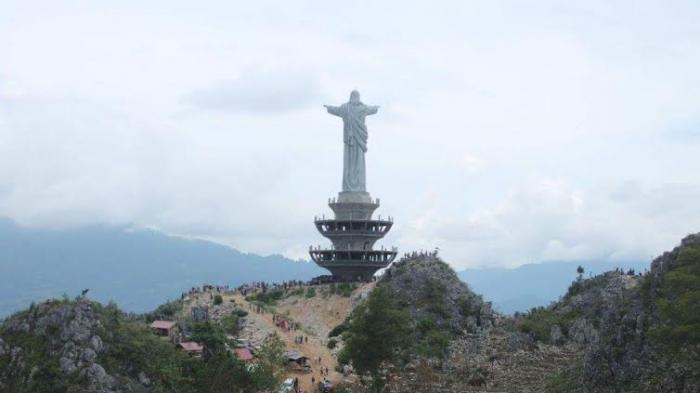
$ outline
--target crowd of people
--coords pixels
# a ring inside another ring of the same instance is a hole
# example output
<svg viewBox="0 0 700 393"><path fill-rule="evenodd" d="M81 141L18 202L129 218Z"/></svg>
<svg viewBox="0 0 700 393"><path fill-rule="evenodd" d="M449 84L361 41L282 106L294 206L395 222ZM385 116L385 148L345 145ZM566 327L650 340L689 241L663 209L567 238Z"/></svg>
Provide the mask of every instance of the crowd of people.
<svg viewBox="0 0 700 393"><path fill-rule="evenodd" d="M299 280L290 280L288 281L284 281L280 283L271 283L258 281L239 286L237 289L243 296L246 296L261 293L265 294L265 293L274 291L291 289L304 287L310 285L310 282L306 282Z"/></svg>
<svg viewBox="0 0 700 393"><path fill-rule="evenodd" d="M200 287L191 287L188 291L181 293L181 299L198 294L209 293L211 294L212 292L221 293L229 292L230 290L229 285L216 285L204 284Z"/></svg>

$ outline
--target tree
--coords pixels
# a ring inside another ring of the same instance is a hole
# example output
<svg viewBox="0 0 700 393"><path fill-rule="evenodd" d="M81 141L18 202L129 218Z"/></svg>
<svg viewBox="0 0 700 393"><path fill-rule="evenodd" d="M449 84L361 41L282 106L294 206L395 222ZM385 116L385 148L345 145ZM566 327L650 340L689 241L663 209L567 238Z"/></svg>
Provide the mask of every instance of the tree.
<svg viewBox="0 0 700 393"><path fill-rule="evenodd" d="M406 311L397 307L386 286L379 285L371 293L367 300L353 311L346 333L344 334L345 344L341 358L348 359L359 374L371 374L377 390L381 388L380 374L382 363L396 361L402 349L408 345L406 338L410 333L409 317Z"/></svg>
<svg viewBox="0 0 700 393"><path fill-rule="evenodd" d="M275 332L265 339L256 354L257 358L257 364L253 372L253 377L259 389L271 391L277 389L284 378L286 374L286 356L285 358L286 347L284 343Z"/></svg>
<svg viewBox="0 0 700 393"><path fill-rule="evenodd" d="M225 335L222 326L217 323L214 323L210 321L204 321L206 322L195 323L192 328L192 340L203 345L207 354L212 354L226 351L225 344Z"/></svg>
<svg viewBox="0 0 700 393"><path fill-rule="evenodd" d="M682 249L678 256L673 269L665 274L656 304L660 313L665 319L664 324L651 330L652 336L667 347L670 351L679 353L681 348L691 345L700 345L700 247Z"/></svg>

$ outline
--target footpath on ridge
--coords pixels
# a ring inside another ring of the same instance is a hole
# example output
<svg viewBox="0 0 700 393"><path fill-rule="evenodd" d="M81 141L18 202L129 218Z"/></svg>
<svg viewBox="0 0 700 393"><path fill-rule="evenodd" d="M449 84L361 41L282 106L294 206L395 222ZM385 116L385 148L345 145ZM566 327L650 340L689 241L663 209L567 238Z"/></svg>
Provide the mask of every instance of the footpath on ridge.
<svg viewBox="0 0 700 393"><path fill-rule="evenodd" d="M367 296L374 287L375 283L360 284L348 297L337 294L330 294L330 285L305 286L303 293L293 294L293 288L274 305L258 309L257 304L250 302L239 292L222 294L224 304L234 304L249 313L243 320L238 338L246 340L255 346L260 344L268 335L276 333L289 350L297 350L309 359L308 363L311 367L311 372L291 370L287 373L289 378L298 378L301 390L308 392L315 392L316 388L312 382L312 377L315 383L324 379L331 381L334 385L344 381L346 376L336 370L338 348L328 349L328 334L333 328L342 323L360 301ZM272 321L275 314L300 325L297 330L279 327ZM209 303L210 294L205 292L192 296L191 305ZM305 295L311 287L316 293L312 298ZM300 342L296 341L299 336L306 337ZM327 368L328 374L321 372Z"/></svg>

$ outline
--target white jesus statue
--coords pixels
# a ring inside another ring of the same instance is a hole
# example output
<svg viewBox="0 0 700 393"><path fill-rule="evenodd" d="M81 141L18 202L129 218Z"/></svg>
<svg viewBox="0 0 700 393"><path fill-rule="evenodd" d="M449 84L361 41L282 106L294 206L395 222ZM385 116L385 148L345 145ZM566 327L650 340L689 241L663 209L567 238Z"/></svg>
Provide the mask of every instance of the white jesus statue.
<svg viewBox="0 0 700 393"><path fill-rule="evenodd" d="M379 106L367 106L360 101L360 95L357 90L353 90L350 95L350 101L339 106L324 105L328 112L343 119L344 127L343 131L344 149L344 158L342 191L347 192L366 192L365 158L365 153L367 149L368 132L365 122L365 117L377 113Z"/></svg>

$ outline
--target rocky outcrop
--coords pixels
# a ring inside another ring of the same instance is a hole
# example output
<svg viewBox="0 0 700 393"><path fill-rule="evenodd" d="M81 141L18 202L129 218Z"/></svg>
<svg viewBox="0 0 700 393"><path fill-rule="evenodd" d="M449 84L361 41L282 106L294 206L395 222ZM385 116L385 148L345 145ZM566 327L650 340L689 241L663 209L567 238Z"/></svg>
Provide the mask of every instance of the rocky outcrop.
<svg viewBox="0 0 700 393"><path fill-rule="evenodd" d="M391 392L434 392L483 391L543 392L552 377L568 371L573 366L580 368L583 353L580 347L573 345L553 345L536 341L529 335L518 331L512 318L500 315L492 310L489 303L485 302L458 279L453 269L434 254L413 254L392 266L378 284L389 286L393 298L402 306L407 308L413 320L419 325L422 320L433 321L438 328L452 333L448 349L442 359L429 356L413 356L411 363L397 371L390 387ZM554 330L553 336L561 335L564 341L564 332Z"/></svg>
<svg viewBox="0 0 700 393"><path fill-rule="evenodd" d="M415 365L405 370L395 391L493 391L595 393L640 392L688 393L700 391L700 346L697 320L691 316L697 314L698 306L691 302L698 297L697 284L700 280L700 234L686 237L678 247L654 260L648 273L643 275L617 270L587 279L576 279L562 298L548 307L539 308L512 318L494 314L481 298L454 282L450 268L432 255L406 259L390 269L383 281L390 285L397 299L403 299L415 319L432 318L442 325L463 331L452 339L447 362L427 363L432 374L420 369L420 359L414 360ZM662 311L670 302L679 316ZM676 334L673 344L662 336L670 331ZM437 302L445 305L440 309L432 309ZM686 287L680 293L675 285L679 284Z"/></svg>
<svg viewBox="0 0 700 393"><path fill-rule="evenodd" d="M585 387L587 392L616 392L626 388L641 392L672 392L687 393L700 391L700 347L689 343L674 351L662 347L651 334L657 328L666 326L668 321L661 316L657 307L657 302L668 273L676 269L680 254L686 249L700 249L700 234L685 237L679 247L658 257L652 262L650 272L640 279L639 285L625 286L619 295L602 304L599 320L598 339L594 341L586 348L584 372ZM700 260L695 260L690 263L700 264Z"/></svg>
<svg viewBox="0 0 700 393"><path fill-rule="evenodd" d="M465 283L460 280L452 268L434 254L414 254L395 263L387 270L380 283L389 287L395 299L399 301L401 306L407 307L414 320L430 319L435 322L437 326L448 330L455 334L472 333L491 328L494 322L495 315L489 302L484 302L481 297L470 290Z"/></svg>
<svg viewBox="0 0 700 393"><path fill-rule="evenodd" d="M82 298L76 301L51 301L31 307L28 311L19 313L6 320L2 327L0 342L0 364L6 364L6 367L0 367L0 391L3 387L10 389L13 385L25 387L35 387L35 391L48 391L65 387L65 381L74 381L84 389L102 393L135 392L141 391L139 383L122 377L110 375L99 362L99 357L106 350L102 337L103 326L92 302Z"/></svg>

